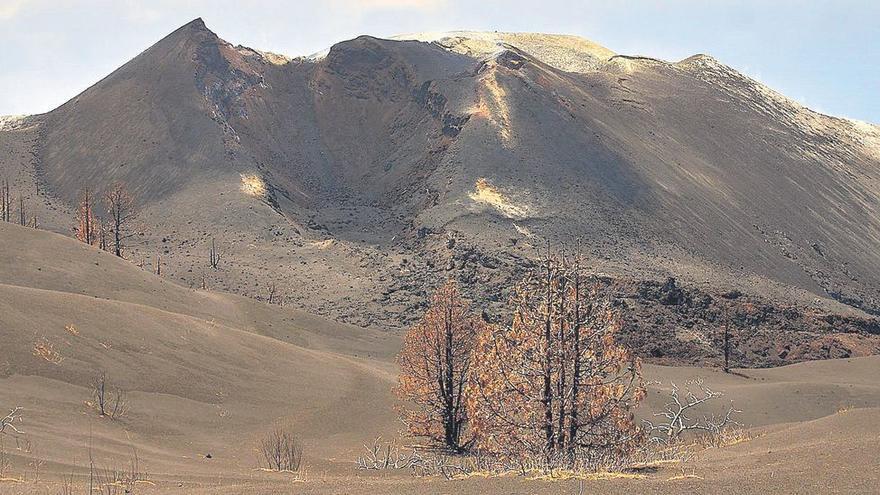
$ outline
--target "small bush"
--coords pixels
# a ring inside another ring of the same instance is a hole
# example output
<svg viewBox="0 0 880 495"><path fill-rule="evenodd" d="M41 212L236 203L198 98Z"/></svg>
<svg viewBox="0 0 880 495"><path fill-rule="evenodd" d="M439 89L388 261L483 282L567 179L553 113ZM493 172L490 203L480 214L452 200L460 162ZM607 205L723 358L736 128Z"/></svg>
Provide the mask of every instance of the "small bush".
<svg viewBox="0 0 880 495"><path fill-rule="evenodd" d="M273 430L268 433L260 443L259 450L264 462L270 470L282 472L298 472L301 466L303 455L303 447L301 442L297 437L290 429L279 426L275 426Z"/></svg>
<svg viewBox="0 0 880 495"><path fill-rule="evenodd" d="M377 437L371 445L364 444L364 454L358 457L356 461L358 469L371 470L394 469L407 469L412 468L421 462L421 457L413 450L403 448L395 441L383 442L381 437Z"/></svg>
<svg viewBox="0 0 880 495"><path fill-rule="evenodd" d="M93 399L92 406L96 409L100 416L115 419L121 418L127 411L128 405L125 393L118 387L114 388L109 383L105 372L100 372L95 378L93 382Z"/></svg>
<svg viewBox="0 0 880 495"><path fill-rule="evenodd" d="M89 492L104 495L122 495L135 493L135 488L138 483L153 484L149 480L146 472L141 469L139 457L136 449L131 446L131 453L128 459L128 467L123 467L115 463L107 466L98 466L92 456L91 447L89 453ZM64 486L70 486L63 480ZM73 475L68 478L72 481Z"/></svg>

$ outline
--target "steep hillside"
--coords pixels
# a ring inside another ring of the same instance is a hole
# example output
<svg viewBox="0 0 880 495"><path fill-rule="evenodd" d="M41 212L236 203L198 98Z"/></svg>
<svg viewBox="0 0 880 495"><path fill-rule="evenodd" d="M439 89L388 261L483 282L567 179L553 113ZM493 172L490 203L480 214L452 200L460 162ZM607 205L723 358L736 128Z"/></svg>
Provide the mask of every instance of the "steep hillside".
<svg viewBox="0 0 880 495"><path fill-rule="evenodd" d="M707 56L698 55L676 63L616 54L594 43L571 36L504 33L426 33L385 40L365 36L339 43L321 56L289 59L226 43L197 20L182 27L59 109L2 128L0 140L14 150L0 161L48 229L70 232L72 206L85 186L101 191L116 179L126 182L139 199L142 235L129 247L129 257L152 265L160 255L166 273L178 281L260 298L274 282L291 302L310 311L363 326L398 327L412 321L427 291L448 275L470 282L468 291L495 317L511 275L534 259L547 238L557 243L583 239L596 271L637 280L662 280L671 274L687 286L723 292L734 288L776 301L840 313L853 308L877 314L880 277L880 131L876 126L823 116L802 107ZM220 245L225 257L218 270L205 266L211 238Z"/></svg>

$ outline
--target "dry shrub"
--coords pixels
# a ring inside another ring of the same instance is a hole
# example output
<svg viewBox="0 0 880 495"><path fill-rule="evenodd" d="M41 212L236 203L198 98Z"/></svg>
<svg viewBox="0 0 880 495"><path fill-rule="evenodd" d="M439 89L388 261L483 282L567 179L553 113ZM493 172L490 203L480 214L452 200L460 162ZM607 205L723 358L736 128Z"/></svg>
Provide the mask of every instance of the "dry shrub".
<svg viewBox="0 0 880 495"><path fill-rule="evenodd" d="M124 391L117 387L112 387L109 383L105 372L101 371L95 378L93 382L93 389L92 394L93 400L90 404L96 409L100 416L112 419L118 419L125 415L128 409L128 405L126 395Z"/></svg>
<svg viewBox="0 0 880 495"><path fill-rule="evenodd" d="M426 450L401 446L396 440L383 441L381 437L377 437L372 444L364 444L364 453L356 459L357 469L366 470L411 470L412 474L419 476L433 476L442 475L448 479L487 468L474 462L477 456L473 454L465 455L450 455L447 450L434 448Z"/></svg>
<svg viewBox="0 0 880 495"><path fill-rule="evenodd" d="M677 442L673 445L646 444L623 455L609 451L594 451L588 456L583 454L573 461L569 456L560 454L549 459L543 456L521 456L516 458L475 450L462 454L452 454L444 449L402 446L395 441L383 441L378 437L371 445L364 444L365 453L356 459L357 468L367 470L410 470L412 475L420 477L440 476L448 480L475 477L500 477L510 475L522 475L534 480L559 481L576 479L585 480L641 478L648 474L670 466L679 466L691 459L698 446L694 443Z"/></svg>
<svg viewBox="0 0 880 495"><path fill-rule="evenodd" d="M61 495L75 495L74 484L75 477L74 473L68 473L70 474L63 475L60 484L60 488L59 490Z"/></svg>
<svg viewBox="0 0 880 495"><path fill-rule="evenodd" d="M34 343L33 351L33 355L43 359L58 366L64 359L55 348L54 344L44 337L41 338L41 339Z"/></svg>
<svg viewBox="0 0 880 495"><path fill-rule="evenodd" d="M559 481L574 479L594 480L601 479L640 478L646 476L642 473L653 472L669 464L677 464L683 462L684 458L672 458L664 454L647 453L622 457L617 455L580 459L573 462L570 457L564 456L548 460L542 456L522 457L516 459L475 452L466 455L454 456L438 453L419 453L412 456L411 467L414 475L421 476L442 476L448 479L464 478L477 476L486 477L506 476L511 474L525 476L532 480Z"/></svg>
<svg viewBox="0 0 880 495"><path fill-rule="evenodd" d="M303 446L301 442L291 429L276 425L263 439L260 443L259 447L259 451L268 469L274 471L295 473L299 471L303 460Z"/></svg>
<svg viewBox="0 0 880 495"><path fill-rule="evenodd" d="M850 404L851 405L845 405L838 408L837 413L838 414L844 414L856 408L854 406Z"/></svg>
<svg viewBox="0 0 880 495"><path fill-rule="evenodd" d="M28 463L27 466L31 471L32 475L32 479L34 483L38 482L40 479L40 474L42 470L46 463L46 460L40 457L35 453L34 455Z"/></svg>
<svg viewBox="0 0 880 495"><path fill-rule="evenodd" d="M101 467L95 464L90 451L89 476L89 492L104 495L110 495L133 494L137 484L153 484L149 481L147 473L142 470L137 450L132 446L127 466L121 467L117 464Z"/></svg>
<svg viewBox="0 0 880 495"><path fill-rule="evenodd" d="M79 333L80 334L78 330L73 324L70 324L65 326L65 331L71 335L74 336L79 336Z"/></svg>
<svg viewBox="0 0 880 495"><path fill-rule="evenodd" d="M377 437L371 445L364 444L364 453L356 459L357 469L370 470L395 469L408 469L413 467L414 463L418 463L420 459L416 450L403 447L394 440L386 442L383 441L381 437Z"/></svg>
<svg viewBox="0 0 880 495"><path fill-rule="evenodd" d="M6 441L7 437L13 437L17 450L21 451L30 452L30 441L26 439L27 440L24 446L19 440L23 433L14 423L21 423L20 407L16 407L8 414L0 419L0 482L10 482L19 483L25 480L20 477L16 478L9 475L12 467L12 457L6 449Z"/></svg>
<svg viewBox="0 0 880 495"><path fill-rule="evenodd" d="M5 479L11 468L11 457L7 451L5 445L3 436L0 436L0 479Z"/></svg>
<svg viewBox="0 0 880 495"><path fill-rule="evenodd" d="M705 479L702 477L697 475L694 468L687 470L684 468L679 469L679 473L668 478L667 481L672 481L688 479Z"/></svg>
<svg viewBox="0 0 880 495"><path fill-rule="evenodd" d="M434 451L432 452L420 452L413 456L412 473L417 476L442 476L446 479L455 479L479 476L488 477L507 474L513 470L507 468L501 459L481 452L473 451L463 455L450 455L444 452Z"/></svg>
<svg viewBox="0 0 880 495"><path fill-rule="evenodd" d="M697 441L700 446L704 448L720 448L734 445L748 441L757 436L739 427L725 427L721 429L706 435L702 435Z"/></svg>

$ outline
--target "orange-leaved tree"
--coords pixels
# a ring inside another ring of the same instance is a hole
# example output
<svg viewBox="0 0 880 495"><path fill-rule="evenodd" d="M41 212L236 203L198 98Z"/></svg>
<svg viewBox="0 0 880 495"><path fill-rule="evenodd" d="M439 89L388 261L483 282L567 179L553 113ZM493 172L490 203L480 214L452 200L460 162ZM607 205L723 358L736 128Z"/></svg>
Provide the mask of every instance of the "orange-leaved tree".
<svg viewBox="0 0 880 495"><path fill-rule="evenodd" d="M404 339L403 347L397 358L400 369L399 385L393 391L405 403L397 409L411 436L427 438L435 444L453 452L463 452L470 446L472 437L467 430L468 421L465 396L472 366L471 356L476 335L485 331L487 324L469 311L468 304L463 300L455 283L451 279L433 293L430 306L422 319L408 331Z"/></svg>
<svg viewBox="0 0 880 495"><path fill-rule="evenodd" d="M548 253L543 262L517 285L511 300L512 321L509 327L489 329L480 335L472 359L474 367L468 393L468 414L479 450L517 460L531 459L552 466L584 466L607 454L619 454L635 445L640 433L631 410L644 396L639 363L628 350L615 342L615 334L621 326L620 319L603 287L583 274L579 252L575 257Z"/></svg>

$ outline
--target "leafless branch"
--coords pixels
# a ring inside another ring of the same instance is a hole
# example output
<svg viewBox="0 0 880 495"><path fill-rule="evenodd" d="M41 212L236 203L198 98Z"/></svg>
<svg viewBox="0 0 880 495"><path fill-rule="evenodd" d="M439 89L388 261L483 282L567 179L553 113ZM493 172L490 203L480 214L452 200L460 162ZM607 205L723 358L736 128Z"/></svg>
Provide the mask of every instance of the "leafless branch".
<svg viewBox="0 0 880 495"><path fill-rule="evenodd" d="M383 442L381 437L377 437L371 446L364 444L365 453L356 460L358 469L368 469L372 470L391 469L407 469L412 467L414 462L419 458L415 452L405 452L395 441Z"/></svg>
<svg viewBox="0 0 880 495"><path fill-rule="evenodd" d="M694 409L706 403L724 397L722 393L713 390L705 384L701 378L686 383L683 397L678 386L673 382L670 394L670 400L664 407L663 411L655 413L653 417L662 418L656 422L648 420L643 421L647 430L656 441L668 441L678 437L686 431L701 431L716 434L729 425L740 425L731 416L741 412L730 405L722 415L705 415L701 418L694 418L690 416Z"/></svg>
<svg viewBox="0 0 880 495"><path fill-rule="evenodd" d="M108 382L105 372L100 372L93 381L93 392L94 406L100 415L112 419L116 419L122 417L127 411L127 401L125 393L119 388L111 388Z"/></svg>
<svg viewBox="0 0 880 495"><path fill-rule="evenodd" d="M13 434L25 434L20 430L19 430L15 423L21 424L22 420L21 414L22 408L20 407L15 407L4 417L0 419L0 434L9 434L10 431Z"/></svg>

